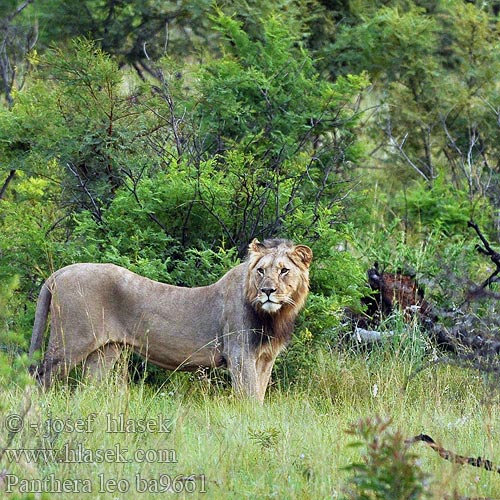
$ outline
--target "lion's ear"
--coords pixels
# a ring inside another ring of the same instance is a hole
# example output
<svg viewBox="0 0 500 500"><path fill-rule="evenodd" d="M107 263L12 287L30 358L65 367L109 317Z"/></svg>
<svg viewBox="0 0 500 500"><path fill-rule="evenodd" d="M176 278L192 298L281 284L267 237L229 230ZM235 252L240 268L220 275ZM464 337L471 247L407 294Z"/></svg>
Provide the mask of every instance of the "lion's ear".
<svg viewBox="0 0 500 500"><path fill-rule="evenodd" d="M262 252L265 247L256 237L255 239L253 239L249 246L249 252L252 253L262 253Z"/></svg>
<svg viewBox="0 0 500 500"><path fill-rule="evenodd" d="M307 246L305 245L298 245L294 247L294 254L296 254L308 268L313 258L313 253L311 249Z"/></svg>

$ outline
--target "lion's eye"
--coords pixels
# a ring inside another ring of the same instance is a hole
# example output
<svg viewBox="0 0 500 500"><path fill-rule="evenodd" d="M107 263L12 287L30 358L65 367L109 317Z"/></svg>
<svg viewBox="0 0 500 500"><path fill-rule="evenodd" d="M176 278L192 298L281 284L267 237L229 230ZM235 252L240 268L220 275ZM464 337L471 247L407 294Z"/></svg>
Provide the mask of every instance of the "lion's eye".
<svg viewBox="0 0 500 500"><path fill-rule="evenodd" d="M262 268L258 268L257 271L257 273L261 275L262 276L264 276L264 269Z"/></svg>
<svg viewBox="0 0 500 500"><path fill-rule="evenodd" d="M280 274L283 276L289 273L289 269L285 268L283 268L280 270Z"/></svg>

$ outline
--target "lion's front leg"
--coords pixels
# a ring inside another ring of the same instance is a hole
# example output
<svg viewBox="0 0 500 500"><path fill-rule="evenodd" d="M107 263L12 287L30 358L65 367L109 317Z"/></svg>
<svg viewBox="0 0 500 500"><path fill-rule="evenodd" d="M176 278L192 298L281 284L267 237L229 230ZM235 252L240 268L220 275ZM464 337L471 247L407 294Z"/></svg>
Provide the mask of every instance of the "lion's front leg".
<svg viewBox="0 0 500 500"><path fill-rule="evenodd" d="M270 378L275 359L274 357L262 356L258 358L257 359L254 354L250 355L237 357L228 360L228 366L231 376L233 388L238 394L256 399L261 403L263 403L266 391Z"/></svg>
<svg viewBox="0 0 500 500"><path fill-rule="evenodd" d="M257 372L255 358L247 353L239 353L227 357L228 368L231 376L232 384L233 388L238 395L259 399L258 400L263 403L263 394L261 394Z"/></svg>
<svg viewBox="0 0 500 500"><path fill-rule="evenodd" d="M256 369L258 382L259 396L259 400L263 402L265 395L269 382L276 357L266 356L268 355L261 355L256 361Z"/></svg>

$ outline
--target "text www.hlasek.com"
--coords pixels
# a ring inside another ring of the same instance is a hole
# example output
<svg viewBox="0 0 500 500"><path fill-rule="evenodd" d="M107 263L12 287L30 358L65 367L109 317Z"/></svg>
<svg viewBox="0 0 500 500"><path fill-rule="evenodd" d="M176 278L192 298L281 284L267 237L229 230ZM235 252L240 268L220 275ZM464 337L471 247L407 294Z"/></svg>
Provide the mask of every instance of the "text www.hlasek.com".
<svg viewBox="0 0 500 500"><path fill-rule="evenodd" d="M177 455L175 449L139 449L131 451L127 448L122 448L118 442L114 447L106 449L89 449L84 447L82 443L72 444L67 443L59 449L44 448L38 449L19 448L21 449L8 448L4 450L7 460L11 462L18 462L23 460L29 463L92 463L129 463L133 462L142 463L177 463Z"/></svg>

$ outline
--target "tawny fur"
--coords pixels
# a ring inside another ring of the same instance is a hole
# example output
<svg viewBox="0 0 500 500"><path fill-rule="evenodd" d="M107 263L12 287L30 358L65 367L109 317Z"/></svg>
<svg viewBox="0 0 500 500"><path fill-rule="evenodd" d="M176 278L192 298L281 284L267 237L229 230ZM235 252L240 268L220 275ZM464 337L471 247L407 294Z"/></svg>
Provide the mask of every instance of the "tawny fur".
<svg viewBox="0 0 500 500"><path fill-rule="evenodd" d="M38 301L29 355L42 348L44 332L50 310L51 322L50 335L43 362L33 371L42 384L48 388L56 376L63 377L74 367L83 362L87 374L99 379L104 377L127 345L153 363L170 370L195 370L201 367L228 367L236 392L263 400L273 365L278 354L291 338L296 317L307 297L309 282L308 272L313 253L308 247L283 240L267 240L261 243L254 239L250 246L247 260L234 268L214 284L205 287L183 288L152 281L113 264L75 264L61 269L53 274L42 287Z"/></svg>

